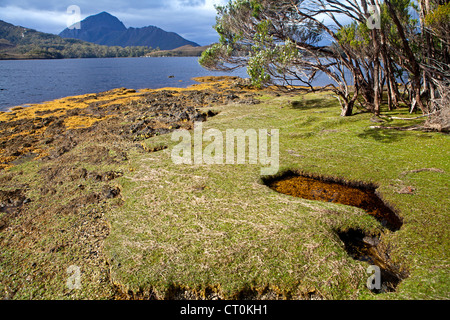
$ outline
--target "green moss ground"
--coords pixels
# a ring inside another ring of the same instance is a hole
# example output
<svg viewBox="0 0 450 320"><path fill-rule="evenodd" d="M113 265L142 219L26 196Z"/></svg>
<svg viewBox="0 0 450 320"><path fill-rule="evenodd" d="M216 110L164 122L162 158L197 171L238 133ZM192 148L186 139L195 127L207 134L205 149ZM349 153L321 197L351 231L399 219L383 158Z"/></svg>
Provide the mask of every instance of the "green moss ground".
<svg viewBox="0 0 450 320"><path fill-rule="evenodd" d="M79 214L62 214L48 219L45 214L46 206L71 206L70 198L64 197L77 194L79 180L55 186L58 197L31 203L36 212L27 217L18 217L13 223L16 228L24 225L20 234L0 234L3 243L19 243L18 247L5 246L0 256L1 292L7 297L12 289L14 299L108 299L114 294L110 281L124 292L133 292L136 297L168 298L183 297L259 298L388 299L449 299L449 171L449 136L439 133L372 129L371 114L361 113L346 118L340 117L338 102L326 93L291 96L283 95L276 97L268 94L261 97L262 104L214 106L220 113L203 124L203 129L280 129L280 171L295 169L310 173L378 184L380 195L396 209L405 222L398 232L390 232L362 210L337 204L310 201L276 193L261 182L260 165L175 165L170 154L177 142L171 141L171 134L154 137L143 141L150 149L164 144L169 148L149 153L130 147L127 162L109 164L95 163L79 163L89 171L120 170L125 174L111 183L121 189L121 199L111 199L79 210ZM394 292L376 295L366 288L368 263L354 260L346 253L336 231L357 228L369 233L380 233L383 246L388 248L391 260L410 274ZM28 197L39 198L38 188L42 187L41 162L33 160L18 165L10 170L21 173L10 182L15 185L28 184ZM72 291L66 289L67 266L81 264L83 289ZM42 224L39 233L29 240L26 221ZM100 183L85 182L85 192L98 191ZM78 146L67 155L77 156L88 144ZM92 247L86 248L77 240L88 237ZM384 114L408 116L406 109ZM412 122L395 121L389 125L410 125ZM404 187L412 187L413 194L401 193ZM434 168L440 170L412 172L424 168ZM99 255L89 263L93 250ZM57 244L65 244L64 249L58 250ZM106 227L101 237L95 235ZM105 141L104 146L116 143Z"/></svg>
<svg viewBox="0 0 450 320"><path fill-rule="evenodd" d="M292 298L318 297L329 299L449 299L448 256L448 215L449 139L444 134L371 129L370 114L358 114L348 118L340 118L337 103L325 94L297 97L264 97L259 105L234 105L215 108L221 113L204 124L204 129L268 129L280 129L280 170L297 169L311 173L358 181L372 182L380 186L378 190L384 199L396 208L405 221L402 229L394 233L383 230L382 242L389 248L391 259L411 275L399 285L397 292L375 295L365 288L368 264L350 259L335 231L356 228L375 233L383 228L361 210L345 206L304 200L276 193L260 183L260 165L174 165L170 155L174 144L168 135L150 139L147 144L163 143L169 145L168 149L148 155L133 157L134 172L121 178L125 205L107 215L113 228L106 242L106 254L113 259L111 279L124 288L145 294L153 291L159 298L167 297L169 288L188 288L203 296L209 290L218 291L226 298L234 298L250 290L254 296L277 295ZM429 171L414 173L404 172L421 168L438 168L446 173ZM397 193L406 185L416 190L413 195Z"/></svg>

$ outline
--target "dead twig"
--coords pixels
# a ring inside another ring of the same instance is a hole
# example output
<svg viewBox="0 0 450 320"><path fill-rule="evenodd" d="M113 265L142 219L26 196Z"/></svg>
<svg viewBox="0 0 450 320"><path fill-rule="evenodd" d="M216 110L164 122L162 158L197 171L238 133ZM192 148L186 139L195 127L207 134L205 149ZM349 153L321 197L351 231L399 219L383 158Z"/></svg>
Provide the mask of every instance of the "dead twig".
<svg viewBox="0 0 450 320"><path fill-rule="evenodd" d="M387 127L383 126L371 126L368 128L373 129L387 129L403 131L432 131L434 130L430 130L422 126L415 126L401 127L391 126Z"/></svg>

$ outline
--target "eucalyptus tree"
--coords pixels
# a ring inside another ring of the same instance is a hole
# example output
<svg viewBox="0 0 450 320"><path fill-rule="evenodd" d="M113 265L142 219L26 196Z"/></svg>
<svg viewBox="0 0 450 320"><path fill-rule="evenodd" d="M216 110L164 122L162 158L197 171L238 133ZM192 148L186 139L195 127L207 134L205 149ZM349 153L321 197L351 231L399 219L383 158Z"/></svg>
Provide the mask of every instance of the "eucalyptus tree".
<svg viewBox="0 0 450 320"><path fill-rule="evenodd" d="M428 125L440 131L450 131L450 32L450 2L447 0L425 0L421 2L421 15L424 37L423 36L422 48L424 48L425 56L420 63L424 73L424 78L429 81L424 81L425 87L430 96L429 103L429 110L431 114L427 122Z"/></svg>
<svg viewBox="0 0 450 320"><path fill-rule="evenodd" d="M213 46L202 55L200 62L204 67L219 70L228 70L245 65L254 85L261 86L271 83L276 83L285 85L302 84L312 91L330 89L336 94L341 104L343 116L351 115L355 104L360 94L364 99L365 105L372 110L379 110L380 96L380 78L379 41L375 43L364 34L371 33L377 35L378 31L371 31L366 22L372 15L369 9L370 5L368 1L346 0L234 0L223 6L217 7L218 14L215 28L220 36L220 42ZM319 73L323 73L331 79L331 83L319 89L313 87L313 81ZM323 45L327 40L329 45Z"/></svg>
<svg viewBox="0 0 450 320"><path fill-rule="evenodd" d="M450 36L449 32L450 26L450 2L445 0L422 0L420 4L422 32L423 35L421 48L423 53L423 58L420 63L424 73L424 86L430 97L430 103L429 110L433 112L444 107L443 102L447 96L447 108L448 106L448 100L450 80Z"/></svg>
<svg viewBox="0 0 450 320"><path fill-rule="evenodd" d="M207 69L226 70L245 66L255 86L274 84L289 86L302 84L309 91L331 89L339 99L342 109L341 115L350 116L357 102L370 111L379 114L386 89L389 109L395 108L402 102L411 107L411 112L418 108L425 114L430 112L430 100L435 109L442 105L442 98L448 90L449 41L448 37L449 19L449 0L230 0L226 6L217 6L217 21L215 28L220 36L220 41L204 52L199 62ZM322 72L331 80L329 85L319 88L313 87L314 79ZM399 92L398 81L407 73L408 94Z"/></svg>
<svg viewBox="0 0 450 320"><path fill-rule="evenodd" d="M390 23L387 29L387 41L392 59L408 73L410 88L408 104L412 112L418 108L426 115L442 115L441 108L449 108L448 101L450 78L450 43L448 33L450 26L450 3L446 0L420 0L416 1L404 0L384 0L387 20L388 18Z"/></svg>

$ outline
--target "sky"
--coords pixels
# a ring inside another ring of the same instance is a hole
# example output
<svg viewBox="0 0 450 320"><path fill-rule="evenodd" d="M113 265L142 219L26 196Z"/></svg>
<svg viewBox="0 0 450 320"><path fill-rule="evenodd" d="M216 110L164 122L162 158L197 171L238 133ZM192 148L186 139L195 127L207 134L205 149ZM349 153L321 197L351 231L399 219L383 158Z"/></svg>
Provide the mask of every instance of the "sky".
<svg viewBox="0 0 450 320"><path fill-rule="evenodd" d="M124 23L126 27L142 27L151 25L159 27L170 32L176 32L188 40L193 41L201 45L207 45L218 41L217 33L212 27L215 23L216 12L214 5L226 4L229 0L96 0L0 0L0 20L13 24L49 33L57 34L74 22L75 12L68 13L67 9L72 5L79 6L81 20L91 15L105 11L115 16Z"/></svg>

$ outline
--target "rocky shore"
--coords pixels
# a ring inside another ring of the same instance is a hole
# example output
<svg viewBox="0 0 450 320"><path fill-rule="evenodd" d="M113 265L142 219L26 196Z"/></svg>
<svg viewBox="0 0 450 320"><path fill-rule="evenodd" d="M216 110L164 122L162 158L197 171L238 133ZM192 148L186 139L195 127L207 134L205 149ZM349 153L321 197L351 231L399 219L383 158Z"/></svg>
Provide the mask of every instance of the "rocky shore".
<svg viewBox="0 0 450 320"><path fill-rule="evenodd" d="M245 80L234 77L204 77L196 79L202 83L184 89L174 88L137 91L132 89L121 88L101 93L70 97L27 107L14 107L8 112L0 112L0 168L4 169L31 158L56 159L76 146L86 134L93 135L100 129L108 131L111 136L117 135L121 139L134 142L181 128L190 128L194 121L203 121L215 113L209 108L216 104L223 104L231 102L248 103L258 103L253 92L245 89Z"/></svg>

